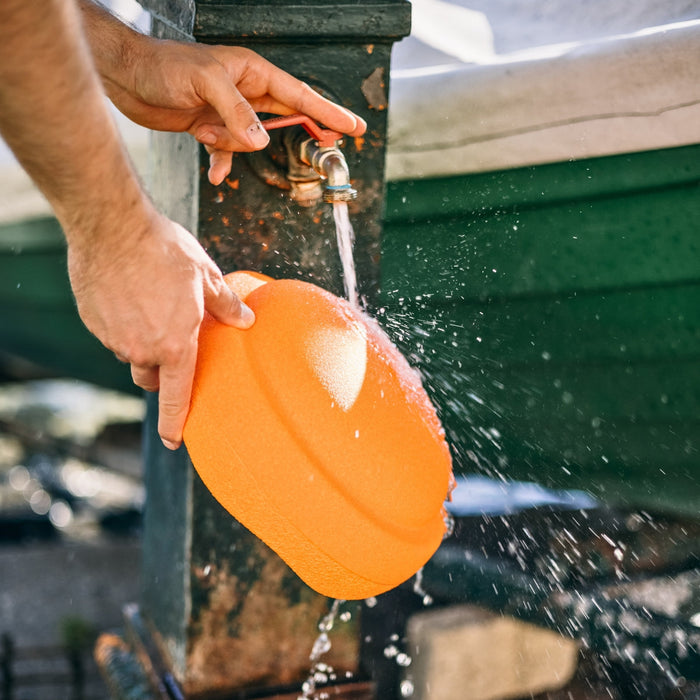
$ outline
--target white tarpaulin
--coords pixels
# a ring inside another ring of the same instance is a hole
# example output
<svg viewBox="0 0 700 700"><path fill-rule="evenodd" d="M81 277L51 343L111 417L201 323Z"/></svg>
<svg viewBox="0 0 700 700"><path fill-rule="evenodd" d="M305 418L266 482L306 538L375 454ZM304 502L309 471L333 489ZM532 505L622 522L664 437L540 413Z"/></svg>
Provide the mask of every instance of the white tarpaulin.
<svg viewBox="0 0 700 700"><path fill-rule="evenodd" d="M648 9L641 3L560 2L496 1L483 4L487 11L471 9L479 2L448 3L443 0L413 0L413 35L397 46L391 79L388 178L397 179L484 171L542 163L700 143L700 2L657 3Z"/></svg>

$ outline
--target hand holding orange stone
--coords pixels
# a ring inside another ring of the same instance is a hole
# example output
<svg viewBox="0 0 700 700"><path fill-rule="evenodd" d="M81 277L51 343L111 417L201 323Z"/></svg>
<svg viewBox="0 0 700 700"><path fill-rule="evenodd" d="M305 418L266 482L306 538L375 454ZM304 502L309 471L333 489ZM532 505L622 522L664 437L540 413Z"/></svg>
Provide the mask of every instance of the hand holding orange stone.
<svg viewBox="0 0 700 700"><path fill-rule="evenodd" d="M313 285L294 280L272 280L257 274L239 272L227 276L227 284L255 311L257 322L244 332L207 317L201 328L198 360L190 411L183 435L195 468L216 499L237 519L276 551L307 584L323 595L344 599L362 599L389 590L411 577L434 554L445 532L444 505L451 483L451 458L442 427L417 375L377 325L344 301Z"/></svg>

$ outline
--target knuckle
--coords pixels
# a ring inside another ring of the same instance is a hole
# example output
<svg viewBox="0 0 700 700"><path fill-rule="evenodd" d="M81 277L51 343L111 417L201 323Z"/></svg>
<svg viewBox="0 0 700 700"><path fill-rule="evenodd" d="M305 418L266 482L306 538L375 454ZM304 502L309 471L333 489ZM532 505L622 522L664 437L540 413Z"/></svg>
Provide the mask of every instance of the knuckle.
<svg viewBox="0 0 700 700"><path fill-rule="evenodd" d="M176 338L170 338L163 342L160 348L160 356L161 360L160 364L165 365L174 365L179 363L188 351L189 347L189 343L186 343Z"/></svg>
<svg viewBox="0 0 700 700"><path fill-rule="evenodd" d="M161 395L161 399L159 402L159 413L162 418L171 419L178 418L183 412L184 408L182 404L172 399L164 399ZM168 423L162 427L163 431L172 433L174 432L169 423Z"/></svg>
<svg viewBox="0 0 700 700"><path fill-rule="evenodd" d="M140 367L146 367L152 365L152 355L148 349L140 345L136 345L126 349L124 355L131 364Z"/></svg>
<svg viewBox="0 0 700 700"><path fill-rule="evenodd" d="M233 110L239 115L243 117L247 117L251 113L252 109L249 103L242 97L234 101L232 105Z"/></svg>
<svg viewBox="0 0 700 700"><path fill-rule="evenodd" d="M307 82L300 82L298 94L298 107L300 112L306 112L309 108L309 101L318 99L318 94Z"/></svg>

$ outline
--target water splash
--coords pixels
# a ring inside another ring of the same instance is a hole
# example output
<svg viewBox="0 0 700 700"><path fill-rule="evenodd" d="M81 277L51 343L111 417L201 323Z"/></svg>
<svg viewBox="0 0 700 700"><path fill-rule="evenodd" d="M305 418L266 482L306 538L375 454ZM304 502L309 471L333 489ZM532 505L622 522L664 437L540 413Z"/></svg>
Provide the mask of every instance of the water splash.
<svg viewBox="0 0 700 700"><path fill-rule="evenodd" d="M421 597L423 605L427 607L433 604L433 597L425 591L423 587L423 568L421 568L415 575L413 586L413 592L420 597Z"/></svg>
<svg viewBox="0 0 700 700"><path fill-rule="evenodd" d="M346 297L350 304L356 309L360 309L356 274L353 253L355 234L349 218L347 202L334 202L333 209L338 247L343 273L343 278Z"/></svg>
<svg viewBox="0 0 700 700"><path fill-rule="evenodd" d="M337 679L333 667L321 660L324 655L330 651L332 645L329 635L338 619L347 623L351 617L350 613L346 611L339 615L340 606L345 601L335 599L328 613L322 617L318 624L319 634L314 643L310 655L311 666L308 678L302 685L302 694L298 696L297 700L314 700L321 697L316 694L317 688Z"/></svg>

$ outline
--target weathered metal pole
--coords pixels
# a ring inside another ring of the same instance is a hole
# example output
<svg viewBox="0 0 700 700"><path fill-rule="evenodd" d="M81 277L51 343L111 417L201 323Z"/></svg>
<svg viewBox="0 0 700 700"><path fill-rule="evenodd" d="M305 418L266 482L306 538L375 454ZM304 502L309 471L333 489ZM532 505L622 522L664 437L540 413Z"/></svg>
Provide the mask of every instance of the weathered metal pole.
<svg viewBox="0 0 700 700"><path fill-rule="evenodd" d="M150 400L146 431L146 507L141 618L186 697L221 697L235 689L290 684L304 679L309 670L309 653L318 633L317 624L330 602L311 591L273 553L222 510L195 474L184 448L173 454L164 449L156 436L157 403ZM410 6L406 0L361 1L350 4L334 2L258 2L171 0L150 0L143 3L153 14L155 35L215 43L245 45L363 116L369 124L366 136L343 145L357 199L350 207L357 238L356 252L361 292L370 302L378 284L378 258L383 210L387 96L391 44L409 32ZM156 134L153 141L153 196L165 212L195 233L225 272L246 267L278 277L301 277L339 293L343 292L332 214L327 203L303 208L290 199L287 192L269 184L285 157L273 144L264 154L235 156L232 173L221 187L211 187L206 178L208 156L188 135ZM359 644L357 631L350 627L334 639L329 661L340 670L356 671ZM232 410L246 410L231 396Z"/></svg>

